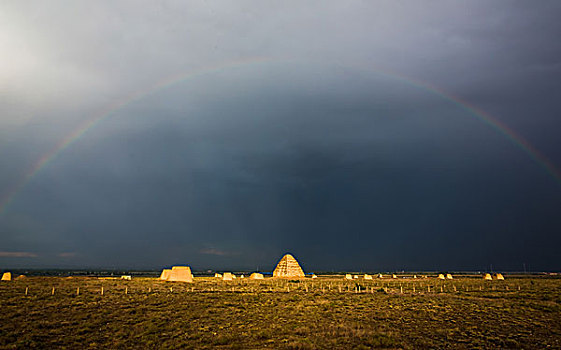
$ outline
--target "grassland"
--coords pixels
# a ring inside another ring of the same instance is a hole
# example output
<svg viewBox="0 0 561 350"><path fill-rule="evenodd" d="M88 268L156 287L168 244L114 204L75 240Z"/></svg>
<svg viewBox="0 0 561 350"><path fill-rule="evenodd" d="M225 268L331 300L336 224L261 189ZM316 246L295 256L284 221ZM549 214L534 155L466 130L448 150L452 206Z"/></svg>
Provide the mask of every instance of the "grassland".
<svg viewBox="0 0 561 350"><path fill-rule="evenodd" d="M504 281L487 281L466 277L442 282L434 278L420 279L345 280L341 277L323 277L301 281L277 280L251 281L247 279L224 282L211 278L196 278L194 284L162 282L148 278L136 278L131 281L92 278L30 277L24 279L0 283L0 349L55 348L137 348L258 349L266 348L285 349L347 348L354 349L383 348L561 348L561 280L550 278L508 278Z"/></svg>

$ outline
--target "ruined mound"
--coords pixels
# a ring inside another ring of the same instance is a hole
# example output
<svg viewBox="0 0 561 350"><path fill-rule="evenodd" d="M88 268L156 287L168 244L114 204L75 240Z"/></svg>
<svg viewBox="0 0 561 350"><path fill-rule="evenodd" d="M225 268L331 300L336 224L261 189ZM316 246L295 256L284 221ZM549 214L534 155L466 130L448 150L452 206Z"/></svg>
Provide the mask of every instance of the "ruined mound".
<svg viewBox="0 0 561 350"><path fill-rule="evenodd" d="M259 273L252 273L249 278L252 279L256 280L260 280L264 279L264 278L263 274Z"/></svg>
<svg viewBox="0 0 561 350"><path fill-rule="evenodd" d="M162 280L168 280L169 276L171 272L171 269L164 269L161 274L159 279Z"/></svg>
<svg viewBox="0 0 561 350"><path fill-rule="evenodd" d="M173 266L172 269L164 269L160 277L161 280L176 282L193 282L193 278L190 267L186 266Z"/></svg>

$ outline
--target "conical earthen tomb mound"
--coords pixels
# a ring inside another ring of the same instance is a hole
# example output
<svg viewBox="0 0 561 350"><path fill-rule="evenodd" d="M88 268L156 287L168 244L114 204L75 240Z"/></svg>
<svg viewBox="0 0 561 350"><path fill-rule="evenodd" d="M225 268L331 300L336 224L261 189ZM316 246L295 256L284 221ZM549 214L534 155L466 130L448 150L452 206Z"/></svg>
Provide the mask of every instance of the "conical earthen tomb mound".
<svg viewBox="0 0 561 350"><path fill-rule="evenodd" d="M306 277L302 269L296 259L290 254L285 254L279 262L273 272L273 277Z"/></svg>

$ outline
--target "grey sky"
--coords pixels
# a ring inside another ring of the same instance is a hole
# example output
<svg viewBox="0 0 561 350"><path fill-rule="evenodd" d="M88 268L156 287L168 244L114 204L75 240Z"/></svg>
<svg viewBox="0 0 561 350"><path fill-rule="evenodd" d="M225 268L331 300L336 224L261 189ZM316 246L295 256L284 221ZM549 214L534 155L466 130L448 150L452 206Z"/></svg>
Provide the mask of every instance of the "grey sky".
<svg viewBox="0 0 561 350"><path fill-rule="evenodd" d="M0 219L0 266L87 266L152 267L183 262L198 268L267 268L285 251L292 251L312 269L485 268L489 263L515 270L525 262L542 269L559 269L559 253L549 248L539 252L537 246L552 242L559 243L561 186L520 149L449 100L399 79L374 73L380 71L423 82L484 110L522 136L559 168L561 164L560 140L561 6L558 2L488 1L261 2L7 1L0 3L0 198L5 198L45 153L105 108L165 79L261 57L262 63L236 65L162 89L114 113L65 150L22 189ZM123 254L121 243L131 248Z"/></svg>

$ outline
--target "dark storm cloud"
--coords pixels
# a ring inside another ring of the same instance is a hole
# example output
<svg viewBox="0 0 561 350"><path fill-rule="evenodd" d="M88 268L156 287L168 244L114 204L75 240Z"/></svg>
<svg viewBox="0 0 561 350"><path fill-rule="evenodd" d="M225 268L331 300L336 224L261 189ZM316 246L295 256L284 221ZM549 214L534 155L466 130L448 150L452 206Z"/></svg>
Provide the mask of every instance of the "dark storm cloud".
<svg viewBox="0 0 561 350"><path fill-rule="evenodd" d="M520 269L524 261L539 269L558 269L560 185L523 151L454 102L407 81L368 71L378 68L425 81L487 111L520 133L559 165L559 89L561 44L558 39L560 6L554 1L531 6L523 2L369 2L323 3L321 7L301 3L263 4L244 2L233 4L123 3L4 3L0 12L2 56L0 77L4 83L0 96L0 193L7 193L45 152L108 104L170 76L258 56L269 57L269 62L232 66L159 90L117 111L69 147L31 180L0 219L3 251L37 255L30 259L3 254L1 263L13 266L87 266L156 267L189 262L195 269L224 268L270 269L283 252L292 251L308 269L486 269L491 263L498 269Z"/></svg>

